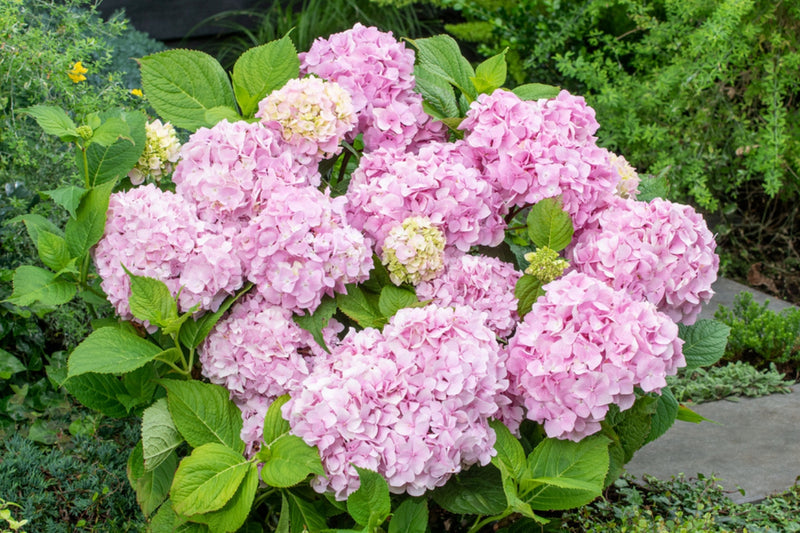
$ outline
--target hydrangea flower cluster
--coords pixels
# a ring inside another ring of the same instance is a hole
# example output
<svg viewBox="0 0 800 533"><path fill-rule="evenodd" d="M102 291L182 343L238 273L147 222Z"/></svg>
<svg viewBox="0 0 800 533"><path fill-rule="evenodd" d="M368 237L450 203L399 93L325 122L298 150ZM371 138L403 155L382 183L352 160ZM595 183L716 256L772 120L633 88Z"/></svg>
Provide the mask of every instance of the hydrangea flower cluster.
<svg viewBox="0 0 800 533"><path fill-rule="evenodd" d="M125 319L132 319L128 302L130 291L130 280L124 268L136 275L155 278L163 281L175 296L181 288L179 302L181 311L187 311L197 304L204 310L216 310L224 298L243 286L242 264L231 257L230 243L221 242L210 226L198 218L193 206L178 195L160 190L151 183L131 190L112 194L110 199L104 236L95 248L94 257L97 271L102 280L101 285L119 316Z"/></svg>
<svg viewBox="0 0 800 533"><path fill-rule="evenodd" d="M335 292L345 293L345 284L366 281L373 266L369 244L360 232L346 224L344 197L333 198L312 187L275 186L261 207L261 211L236 238L236 247L244 265L246 278L257 285L257 289L267 302L301 314L305 311L313 312L325 294L333 296Z"/></svg>
<svg viewBox="0 0 800 533"><path fill-rule="evenodd" d="M543 284L549 283L562 275L569 266L568 262L560 257L556 251L546 246L544 246L524 255L524 259L530 263L525 270L525 274L531 275Z"/></svg>
<svg viewBox="0 0 800 533"><path fill-rule="evenodd" d="M716 243L703 218L691 207L656 198L648 203L629 199L617 201L613 206L599 213L594 223L578 235L571 249L570 260L578 270L609 283L612 287L629 291L638 299L647 299L675 321L689 325L695 322L703 304L707 303L713 295L712 284L716 279L719 258L715 251Z"/></svg>
<svg viewBox="0 0 800 533"><path fill-rule="evenodd" d="M512 333L519 318L517 314L517 299L514 295L514 288L521 274L514 266L496 258L480 255L469 255L454 250L445 255L444 272L430 281L420 283L416 288L418 298L423 301L430 300L439 306L446 307L453 305L465 305L487 314L486 325L499 336L504 338Z"/></svg>
<svg viewBox="0 0 800 533"><path fill-rule="evenodd" d="M390 231L384 242L382 258L383 263L386 267L392 282L398 285L405 283L416 285L420 282L432 279L442 270L445 244L442 232L431 224L430 220L425 217L409 217Z"/></svg>
<svg viewBox="0 0 800 533"><path fill-rule="evenodd" d="M257 123L252 124L242 121L231 123L224 119L213 127L198 129L181 148L181 160L173 176L176 192L196 205L198 216L206 221L223 225L228 231L235 232L247 225L250 219L258 214L273 185L280 184L317 187L320 183L320 175L315 167L301 164L288 148L279 134Z"/></svg>
<svg viewBox="0 0 800 533"><path fill-rule="evenodd" d="M635 400L634 387L638 386L646 392L658 391L666 385L665 376L675 374L678 367L685 365L677 325L648 302L634 299L628 292L613 289L601 281L581 273L572 272L544 286L546 296L539 298L509 341L508 371L512 379L511 393L519 396L527 409L527 417L543 424L548 436L578 440L600 430L600 424L612 403L619 405L621 410L629 408Z"/></svg>
<svg viewBox="0 0 800 533"><path fill-rule="evenodd" d="M331 157L340 153L342 149L340 144L344 137L355 125L356 117L349 93L336 83L310 76L302 79L291 80L281 88L273 92L259 102L259 109L255 116L260 118L263 124L280 132L285 142L292 147L293 154L305 163L315 163L322 159Z"/></svg>
<svg viewBox="0 0 800 533"><path fill-rule="evenodd" d="M317 490L332 490L340 501L358 487L358 476L353 465L378 471L386 478L391 491L419 495L445 483L451 475L472 464L487 464L494 453L495 434L488 425L488 418L498 410L496 399L508 386L504 362L505 356L492 332L485 324L483 313L465 306L442 307L431 305L424 308L408 308L399 310L382 332L371 328L349 334L330 356L317 364L298 392L282 407L294 433L319 449L327 475L316 479L313 484Z"/></svg>
<svg viewBox="0 0 800 533"><path fill-rule="evenodd" d="M519 206L534 204L546 198L561 196L565 210L571 215L576 228L582 227L593 213L605 207L619 180L619 175L610 164L610 152L597 146L594 134L598 127L593 110L587 106L584 99L562 91L554 100L524 101L513 93L499 89L490 94L482 94L474 101L459 128L465 131L464 141L471 147L482 171L508 205Z"/></svg>
<svg viewBox="0 0 800 533"><path fill-rule="evenodd" d="M447 245L466 251L472 246L479 245L495 246L502 241L506 225L502 217L504 211L498 198L489 184L462 153L463 144L431 142L422 147L417 154L394 150L380 149L363 156L358 167L353 173L348 192L348 219L353 226L363 231L376 242L376 250L380 253L387 235L399 223L411 216L424 216L443 231Z"/></svg>
<svg viewBox="0 0 800 533"><path fill-rule="evenodd" d="M433 140L445 140L447 130L441 122L435 121L423 111L421 96L414 91L414 53L389 33L381 32L373 27L366 27L358 23L351 29L314 42L308 52L299 54L301 62L301 72L314 74L324 79L336 82L349 91L358 121L356 128L351 132L351 139L361 132L366 152L381 148L404 148Z"/></svg>
<svg viewBox="0 0 800 533"><path fill-rule="evenodd" d="M181 146L174 127L168 122L164 123L156 119L145 124L146 140L144 150L133 169L129 172L128 176L133 185L140 185L146 180L159 182L163 176L169 175L173 171L173 166L179 159Z"/></svg>
<svg viewBox="0 0 800 533"><path fill-rule="evenodd" d="M610 158L610 162L612 166L616 171L620 178L616 190L616 194L623 198L631 198L635 199L639 193L638 189L640 182L639 176L635 169L623 156L611 153Z"/></svg>

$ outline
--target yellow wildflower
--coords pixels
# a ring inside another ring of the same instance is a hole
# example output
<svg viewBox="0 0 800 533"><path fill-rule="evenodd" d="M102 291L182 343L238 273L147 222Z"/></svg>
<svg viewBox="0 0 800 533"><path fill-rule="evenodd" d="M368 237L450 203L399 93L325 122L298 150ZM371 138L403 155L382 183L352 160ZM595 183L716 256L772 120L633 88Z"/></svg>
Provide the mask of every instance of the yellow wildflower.
<svg viewBox="0 0 800 533"><path fill-rule="evenodd" d="M143 93L141 89L135 88L130 90L130 93L135 96L140 97L140 98L143 97Z"/></svg>
<svg viewBox="0 0 800 533"><path fill-rule="evenodd" d="M72 69L67 72L68 76L74 83L78 83L87 79L84 74L88 72L88 69L83 66L81 61L77 61L72 65Z"/></svg>

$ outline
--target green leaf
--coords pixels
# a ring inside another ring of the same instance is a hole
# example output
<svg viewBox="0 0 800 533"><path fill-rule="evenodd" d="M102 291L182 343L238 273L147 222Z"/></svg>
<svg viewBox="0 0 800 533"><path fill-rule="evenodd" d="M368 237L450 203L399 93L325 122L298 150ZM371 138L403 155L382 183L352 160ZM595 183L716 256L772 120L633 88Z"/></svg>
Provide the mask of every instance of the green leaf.
<svg viewBox="0 0 800 533"><path fill-rule="evenodd" d="M236 107L231 86L226 73L219 63L211 56L202 52L192 50L174 49L147 56L140 60L142 83L149 102L163 119L170 121L174 126L193 131L201 127L210 127L215 124L207 122L206 111L222 106L232 108Z"/></svg>
<svg viewBox="0 0 800 533"><path fill-rule="evenodd" d="M366 527L368 531L372 531L386 520L391 511L391 504L388 485L385 479L376 472L356 466L360 481L360 487L347 498L347 509L349 514L358 524Z"/></svg>
<svg viewBox="0 0 800 533"><path fill-rule="evenodd" d="M678 413L679 405L670 389L665 387L661 389L661 394L657 398L655 413L651 422L651 429L644 444L651 442L664 434L673 425Z"/></svg>
<svg viewBox="0 0 800 533"><path fill-rule="evenodd" d="M551 99L557 97L561 89L559 87L536 83L520 85L511 91L518 96L521 100L536 101L542 99Z"/></svg>
<svg viewBox="0 0 800 533"><path fill-rule="evenodd" d="M160 347L128 331L112 327L104 327L93 332L74 350L68 361L69 378L91 372L102 374L123 374L137 369L156 358L163 351Z"/></svg>
<svg viewBox="0 0 800 533"><path fill-rule="evenodd" d="M151 471L161 464L183 441L183 439L175 426L169 411L165 397L161 398L143 411L142 420L142 438L144 463L146 471Z"/></svg>
<svg viewBox="0 0 800 533"><path fill-rule="evenodd" d="M81 200L87 191L81 187L73 186L66 186L48 191L43 191L41 194L52 199L55 203L68 211L73 219L77 216L76 212Z"/></svg>
<svg viewBox="0 0 800 533"><path fill-rule="evenodd" d="M436 118L441 119L458 116L459 110L452 85L444 78L431 72L420 65L416 65L414 71L416 86L416 90L423 96L427 111Z"/></svg>
<svg viewBox="0 0 800 533"><path fill-rule="evenodd" d="M204 524L187 522L185 517L181 517L173 510L171 500L166 500L155 515L153 516L147 533L207 533L211 530Z"/></svg>
<svg viewBox="0 0 800 533"><path fill-rule="evenodd" d="M233 296L226 299L216 312L212 313L206 313L196 321L190 318L183 324L180 330L179 337L180 342L189 348L195 348L200 345L221 318L236 301L252 289L253 283L248 283Z"/></svg>
<svg viewBox="0 0 800 533"><path fill-rule="evenodd" d="M129 298L129 306L134 317L158 326L163 326L178 317L177 303L166 285L160 280L132 274L123 266L130 279L131 296Z"/></svg>
<svg viewBox="0 0 800 533"><path fill-rule="evenodd" d="M352 284L346 286L347 290L347 294L337 294L336 298L336 302L339 308L343 313L363 327L369 327L380 328L386 323L386 319L380 312L377 307L358 286Z"/></svg>
<svg viewBox="0 0 800 533"><path fill-rule="evenodd" d="M39 257L47 267L57 272L69 265L71 259L65 239L58 235L45 231L41 231L38 235L37 249Z"/></svg>
<svg viewBox="0 0 800 533"><path fill-rule="evenodd" d="M122 382L124 386L131 403L131 408L138 406L151 404L157 385L158 376L155 364L147 364L138 369L123 375Z"/></svg>
<svg viewBox="0 0 800 533"><path fill-rule="evenodd" d="M473 466L469 469L451 477L445 485L434 490L432 496L435 502L449 512L459 514L495 515L503 512L508 505L504 489L501 474L497 467L491 464L484 467Z"/></svg>
<svg viewBox="0 0 800 533"><path fill-rule="evenodd" d="M669 196L670 186L667 176L667 172L663 171L656 175L652 175L640 174L640 182L638 188L639 192L636 197L637 201L649 202L655 198L666 198Z"/></svg>
<svg viewBox="0 0 800 533"><path fill-rule="evenodd" d="M25 371L27 369L20 360L10 353L0 348L0 379L8 380L13 374Z"/></svg>
<svg viewBox="0 0 800 533"><path fill-rule="evenodd" d="M287 393L275 399L270 405L265 416L263 435L263 440L268 445L283 435L288 433L290 429L289 422L283 418L281 411L282 406L289 401L290 397Z"/></svg>
<svg viewBox="0 0 800 533"><path fill-rule="evenodd" d="M242 120L243 118L234 108L227 106L217 106L206 111L204 116L207 123L210 124L215 124L223 120L227 120L229 122L236 122Z"/></svg>
<svg viewBox="0 0 800 533"><path fill-rule="evenodd" d="M35 245L38 241L39 232L46 231L56 235L63 236L63 231L50 221L40 215L32 214L25 214L13 218L7 221L5 224L10 224L22 221L25 225L29 236Z"/></svg>
<svg viewBox="0 0 800 533"><path fill-rule="evenodd" d="M520 482L521 498L528 502L533 510L563 510L581 506L600 496L609 466L608 439L600 434L575 442L549 438L540 442L528 458L528 473L532 479L524 479Z"/></svg>
<svg viewBox="0 0 800 533"><path fill-rule="evenodd" d="M326 295L313 313L304 315L293 315L294 322L301 328L311 333L314 339L325 351L330 352L324 341L322 330L327 326L330 319L335 313L337 309L337 300Z"/></svg>
<svg viewBox="0 0 800 533"><path fill-rule="evenodd" d="M316 448L309 446L299 437L287 434L282 435L268 445L270 456L262 465L261 476L264 482L273 487L286 488L293 486L302 481L310 474L315 474L321 476L325 475L319 454Z"/></svg>
<svg viewBox="0 0 800 533"><path fill-rule="evenodd" d="M118 140L123 140L133 144L133 140L130 136L130 126L122 118L116 117L111 117L106 120L94 131L90 141L103 147L109 147Z"/></svg>
<svg viewBox="0 0 800 533"><path fill-rule="evenodd" d="M297 495L290 491L282 492L287 497L290 519L290 529L291 533L301 533L306 531L315 533L327 529L327 521L321 502L310 502Z"/></svg>
<svg viewBox="0 0 800 533"><path fill-rule="evenodd" d="M635 452L643 446L651 430L653 417L657 407L657 397L650 395L638 397L632 407L624 411L614 408L606 416L607 422L612 426L618 437L624 454L623 462L627 463L631 460Z"/></svg>
<svg viewBox="0 0 800 533"><path fill-rule="evenodd" d="M300 64L296 49L287 34L282 38L248 50L240 56L233 68L232 79L235 93L244 117L252 117L258 107L258 103L271 92L282 87L291 79L298 78Z"/></svg>
<svg viewBox="0 0 800 533"><path fill-rule="evenodd" d="M697 424L703 422L710 422L716 424L718 423L707 418L692 410L684 405L679 405L678 412L676 418L678 420Z"/></svg>
<svg viewBox="0 0 800 533"><path fill-rule="evenodd" d="M401 309L408 307L418 307L420 303L416 295L413 291L389 285L385 287L381 290L378 305L380 313L387 318L393 316Z"/></svg>
<svg viewBox="0 0 800 533"><path fill-rule="evenodd" d="M526 458L524 450L521 443L513 436L509 430L502 422L495 420L490 420L490 425L495 432L496 436L495 448L497 455L492 458L492 464L499 467L498 463L502 463L509 473L517 480L523 477L526 465Z"/></svg>
<svg viewBox="0 0 800 533"><path fill-rule="evenodd" d="M81 375L70 377L64 384L65 388L82 404L88 408L93 409L113 418L123 418L129 414L128 408L118 399L128 393L125 387L115 376L107 374L86 373Z"/></svg>
<svg viewBox="0 0 800 533"><path fill-rule="evenodd" d="M128 462L128 476L136 495L137 502L145 515L150 516L167 498L178 463L177 453L172 452L155 468L148 471L144 469L144 463L141 440L132 452Z"/></svg>
<svg viewBox="0 0 800 533"><path fill-rule="evenodd" d="M46 306L57 306L69 302L77 294L77 289L74 283L57 279L54 272L30 265L22 265L16 269L13 279L13 291L11 295L6 301L21 307L26 307L38 302Z"/></svg>
<svg viewBox="0 0 800 533"><path fill-rule="evenodd" d="M417 63L423 68L430 72L443 78L458 88L467 98L470 102L477 97L477 92L471 80L476 75L468 60L461 54L458 44L453 38L446 35L438 35L429 38L417 39L409 41L418 49L417 56Z"/></svg>
<svg viewBox="0 0 800 533"><path fill-rule="evenodd" d="M32 116L45 133L57 136L65 140L70 140L79 136L76 125L63 109L54 106L40 105L35 105L21 110L21 112Z"/></svg>
<svg viewBox="0 0 800 533"><path fill-rule="evenodd" d="M428 526L428 508L426 499L413 499L409 498L402 502L392 514L391 520L389 524L388 533L425 533Z"/></svg>
<svg viewBox="0 0 800 533"><path fill-rule="evenodd" d="M169 409L175 424L181 434L191 446L197 448L207 443L215 443L223 445L240 453L244 452L244 444L240 437L242 426L241 412L229 398L229 392L222 386L193 381L162 380L161 384L166 388Z"/></svg>
<svg viewBox="0 0 800 533"><path fill-rule="evenodd" d="M520 318L524 318L530 311L533 305L540 296L544 295L541 281L529 274L525 274L520 277L515 286L515 296L518 300L517 310Z"/></svg>
<svg viewBox="0 0 800 533"><path fill-rule="evenodd" d="M255 462L251 464L242 482L234 495L221 509L208 513L191 516L192 521L203 523L209 526L210 531L217 532L233 532L238 530L244 523L250 513L258 486L258 466Z"/></svg>
<svg viewBox="0 0 800 533"><path fill-rule="evenodd" d="M714 320L702 319L689 327L679 323L679 337L684 340L683 351L686 361L686 369L691 370L701 367L712 365L719 361L724 354L731 328L721 322Z"/></svg>
<svg viewBox="0 0 800 533"><path fill-rule="evenodd" d="M130 138L119 140L108 146L104 146L96 143L89 146L86 152L86 165L79 151L76 160L81 175L88 175L88 184L93 187L109 181L116 182L125 177L137 162L143 152L146 143L145 114L141 111L129 111L113 110L100 115L106 119L116 117L122 120L128 125Z"/></svg>
<svg viewBox="0 0 800 533"><path fill-rule="evenodd" d="M66 223L65 236L69 252L72 257L82 257L99 241L104 232L110 195L115 185L115 181L111 180L91 188L83 198L78 208L76 218L72 218Z"/></svg>
<svg viewBox="0 0 800 533"><path fill-rule="evenodd" d="M192 454L182 460L175 473L170 492L173 508L179 514L187 516L215 511L222 508L235 494L251 466L250 462L239 453L219 443L210 442L192 450Z"/></svg>
<svg viewBox="0 0 800 533"><path fill-rule="evenodd" d="M527 218L528 233L531 240L537 247L548 247L557 252L567 247L571 241L574 231L574 227L570 215L562 209L561 198L546 198L532 206Z"/></svg>
<svg viewBox="0 0 800 533"><path fill-rule="evenodd" d="M487 59L478 65L476 69L476 74L472 79L474 85L478 93L490 93L504 85L507 75L507 65L505 57L508 47L502 52Z"/></svg>

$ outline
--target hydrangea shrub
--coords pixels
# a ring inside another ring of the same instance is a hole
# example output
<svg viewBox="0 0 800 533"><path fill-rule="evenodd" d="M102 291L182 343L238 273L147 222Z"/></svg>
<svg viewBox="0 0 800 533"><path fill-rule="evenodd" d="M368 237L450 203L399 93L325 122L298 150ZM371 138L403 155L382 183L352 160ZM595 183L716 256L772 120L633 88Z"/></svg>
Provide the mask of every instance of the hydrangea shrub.
<svg viewBox="0 0 800 533"><path fill-rule="evenodd" d="M316 43L299 55L286 38L247 52L229 77L210 56L182 49L142 58L143 91L163 120L192 131L185 144L169 156L150 139L119 174L131 178L92 186L87 165L88 188L63 236L30 221L53 271L17 269L13 304L53 303L90 289L107 297L119 320L102 322L70 356L67 384L88 406L117 414L143 411L142 439L129 460L129 476L154 530L235 531L251 520L280 531L379 531L427 531L431 506L470 522L472 533L495 521L545 522L540 512L578 507L600 495L639 447L691 413L674 400L664 379L682 366L710 364L721 356L727 329L711 321L696 321L701 305L709 301L718 263L714 240L701 217L689 207L637 196L647 189L625 159L597 146L595 114L581 97L539 84L504 90L505 64L502 54L473 68L447 36L402 43L388 33L359 25ZM105 146L127 147L125 124L75 126L54 109L32 111L47 132ZM142 161L151 159L173 178L143 185ZM56 262L56 241L42 234L63 240L64 256ZM61 274L76 272L76 285Z"/></svg>

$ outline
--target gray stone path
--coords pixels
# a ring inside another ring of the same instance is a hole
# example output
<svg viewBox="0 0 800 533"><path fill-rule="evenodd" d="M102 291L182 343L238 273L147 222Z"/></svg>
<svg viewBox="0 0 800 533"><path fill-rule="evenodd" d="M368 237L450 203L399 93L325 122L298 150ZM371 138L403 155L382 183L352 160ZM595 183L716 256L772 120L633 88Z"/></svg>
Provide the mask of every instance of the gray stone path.
<svg viewBox="0 0 800 533"><path fill-rule="evenodd" d="M758 501L772 494L783 492L793 485L800 476L800 383L791 394L779 394L753 399L724 400L696 405L692 409L707 418L717 422L696 424L678 421L665 435L638 451L627 467L628 472L638 477L648 474L665 481L680 473L696 478L698 473L720 477L719 484L728 492L731 499L737 503ZM769 309L778 311L791 305L729 280L719 280L714 287L716 294L708 308L701 314L701 318L713 318L714 311L719 304L730 307L736 294L743 290L753 291L755 300L762 303L769 298Z"/></svg>

